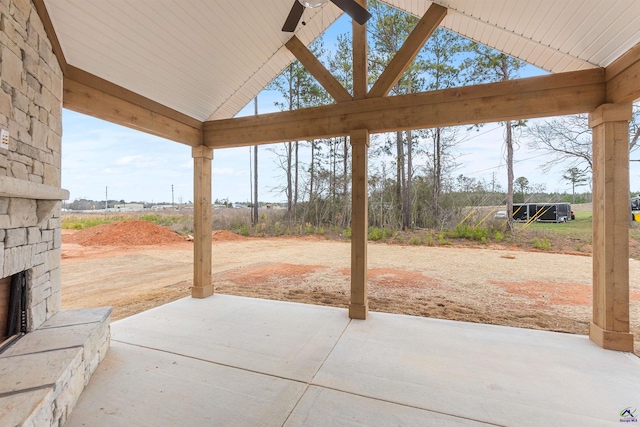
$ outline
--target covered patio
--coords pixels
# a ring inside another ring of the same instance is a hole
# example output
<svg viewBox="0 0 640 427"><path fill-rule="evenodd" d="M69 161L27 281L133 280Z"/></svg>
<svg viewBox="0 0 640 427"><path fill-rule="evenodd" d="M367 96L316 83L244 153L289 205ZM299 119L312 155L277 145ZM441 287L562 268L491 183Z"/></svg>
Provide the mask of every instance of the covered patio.
<svg viewBox="0 0 640 427"><path fill-rule="evenodd" d="M0 267L11 306L9 346L0 357L0 420L7 425L166 425L561 425L598 425L636 419L640 367L629 328L629 123L633 102L640 97L640 1L462 0L388 0L383 2L420 17L419 23L374 83L368 71L366 24L352 22L352 90L345 89L307 47L332 24L353 1L337 0L303 12L304 22L282 32L291 8L301 10L297 1L161 0L6 0L1 3L0 174ZM367 287L368 161L370 134L555 116L588 112L593 136L593 316L587 337L511 328L369 312ZM115 323L109 350L109 308L61 312L60 202L69 196L60 183L62 107L184 144L193 151L195 227L192 296ZM349 135L352 149L350 288L349 307L333 308L215 295L212 277L212 163L217 149ZM388 94L439 25L549 72L538 77L394 96ZM297 58L336 101L324 106L242 118L233 118L293 60Z"/></svg>
<svg viewBox="0 0 640 427"><path fill-rule="evenodd" d="M282 30L293 0L266 2L196 2L185 8L174 2L121 2L117 8L97 2L40 0L34 2L64 75L64 107L193 147L195 220L193 298L206 298L214 293L211 271L211 166L216 149L349 135L352 148L351 283L350 318L367 319L368 147L373 133L588 113L593 134L593 288L593 317L589 337L603 348L632 352L634 338L629 332L629 297L628 246L629 188L628 125L634 100L640 97L640 11L638 1L603 2L590 0L569 2L523 1L385 1L422 18L377 80L370 83L367 53L367 25L352 21L353 91L347 91L306 47L340 16L339 2L304 10L304 20L291 32ZM388 95L438 25L537 66L551 73L545 76L397 96ZM335 100L331 105L241 118L232 118L295 58L301 62ZM367 0L356 0L364 8Z"/></svg>
<svg viewBox="0 0 640 427"><path fill-rule="evenodd" d="M205 425L272 426L382 425L449 426L508 425L528 426L555 425L599 426L620 424L622 410L638 406L638 384L640 380L640 360L632 354L602 350L584 336L371 312L367 321L349 319L345 309L218 295L205 299L183 299L113 323L111 348L74 409L66 426Z"/></svg>
<svg viewBox="0 0 640 427"><path fill-rule="evenodd" d="M352 91L341 85L307 47L342 14L338 0L305 11L304 22L289 33L281 30L295 0L119 1L53 0L7 0L2 2L2 101L3 137L2 167L3 227L4 275L38 278L23 299L31 318L21 327L28 354L5 354L0 374L7 384L0 395L7 402L24 401L19 414L1 413L13 425L60 425L69 417L67 425L477 425L600 425L618 422L639 407L640 362L633 352L633 337L629 329L629 122L633 102L640 97L640 1L456 0L390 0L383 2L420 17L419 23L374 83L368 71L366 24L352 22ZM369 312L367 285L368 157L370 134L406 130L557 116L588 112L593 135L593 314L588 337ZM59 323L61 319L88 315L60 311L60 201L69 195L60 188L61 106L189 146L193 155L195 224L192 296L115 323L109 352L109 308L93 314L97 319ZM214 150L331 137L349 136L352 149L350 288L349 306L342 309L215 295L212 277L212 166ZM439 25L550 72L538 77L394 96L388 94ZM298 59L335 100L330 105L242 118L233 118L294 59ZM23 364L43 382L32 386L13 373ZM66 357L57 371L50 367L53 351ZM40 412L28 412L42 403L41 394L50 398ZM63 332L70 343L61 347L57 337ZM86 383L87 391L76 401Z"/></svg>

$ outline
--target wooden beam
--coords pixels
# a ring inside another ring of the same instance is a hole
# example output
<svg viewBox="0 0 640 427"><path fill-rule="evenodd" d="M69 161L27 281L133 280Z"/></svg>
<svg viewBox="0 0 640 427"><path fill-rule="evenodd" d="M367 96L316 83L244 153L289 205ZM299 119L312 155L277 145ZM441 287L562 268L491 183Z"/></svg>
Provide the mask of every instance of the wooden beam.
<svg viewBox="0 0 640 427"><path fill-rule="evenodd" d="M367 39L367 24L361 25L352 19L352 31L353 81L353 98L356 100L366 99L368 90L368 62ZM367 8L367 0L355 0L363 7Z"/></svg>
<svg viewBox="0 0 640 427"><path fill-rule="evenodd" d="M72 80L133 104L137 105L189 126L196 128L202 127L202 122L185 114L172 109L164 105L94 75L70 65L68 65L65 75L66 79Z"/></svg>
<svg viewBox="0 0 640 427"><path fill-rule="evenodd" d="M368 229L368 173L367 169L368 163L369 134L366 129L359 129L350 132L350 140L352 148L352 203L351 226L351 288L349 310L349 317L363 320L367 318L368 310L367 285L367 251Z"/></svg>
<svg viewBox="0 0 640 427"><path fill-rule="evenodd" d="M631 103L624 104L604 104L589 114L589 125L593 130L593 318L589 331L590 338L603 348L633 352L633 335L629 333L629 157L629 121L632 115Z"/></svg>
<svg viewBox="0 0 640 427"><path fill-rule="evenodd" d="M176 120L178 114L163 114L146 107L125 99L127 97L108 93L94 87L84 84L65 76L64 81L63 107L117 124L191 146L202 145L203 138L202 123L194 119ZM159 110L163 111L170 110L157 104ZM147 105L153 105L153 101L147 100ZM135 98L139 100L143 98L136 94Z"/></svg>
<svg viewBox="0 0 640 427"><path fill-rule="evenodd" d="M429 8L400 48L374 85L368 95L371 98L386 96L411 64L428 39L445 17L448 9L433 2Z"/></svg>
<svg viewBox="0 0 640 427"><path fill-rule="evenodd" d="M345 102L353 99L349 93L342 85L324 66L304 44L294 35L285 45L311 74L334 99L337 102Z"/></svg>
<svg viewBox="0 0 640 427"><path fill-rule="evenodd" d="M604 69L592 69L509 81L422 93L360 100L344 103L270 114L204 122L205 144L213 148L235 147L298 140L304 140L347 135L354 129L368 129L370 133L451 126L590 112L605 101Z"/></svg>
<svg viewBox="0 0 640 427"><path fill-rule="evenodd" d="M194 160L194 278L192 290L192 298L204 298L214 294L212 279L212 207L212 175L211 164L213 157L213 151L207 147L200 146L192 148L192 156Z"/></svg>
<svg viewBox="0 0 640 427"><path fill-rule="evenodd" d="M607 102L612 103L618 103L633 102L640 98L640 43L628 51L616 61L606 68L605 77L607 84Z"/></svg>
<svg viewBox="0 0 640 427"><path fill-rule="evenodd" d="M65 70L66 72L67 63L58 38L49 15L45 5L44 0L33 0L36 11L44 27L45 31L52 46L52 49L64 74Z"/></svg>

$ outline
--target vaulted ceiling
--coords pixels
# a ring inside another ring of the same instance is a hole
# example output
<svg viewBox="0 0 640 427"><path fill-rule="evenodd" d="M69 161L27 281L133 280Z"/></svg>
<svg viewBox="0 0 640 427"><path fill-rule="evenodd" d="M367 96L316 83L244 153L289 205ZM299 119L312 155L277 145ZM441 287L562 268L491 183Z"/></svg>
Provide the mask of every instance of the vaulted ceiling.
<svg viewBox="0 0 640 427"><path fill-rule="evenodd" d="M200 121L233 117L295 58L284 45L292 34L280 31L294 0L179 0L43 0L65 59L68 64L143 96ZM434 2L450 9L441 26L554 73L608 66L640 41L640 0L439 0ZM341 10L330 3L321 9L307 9L303 18L307 25L299 25L295 35L308 45L341 15ZM419 16L423 14L433 2L425 0L390 0L385 3Z"/></svg>

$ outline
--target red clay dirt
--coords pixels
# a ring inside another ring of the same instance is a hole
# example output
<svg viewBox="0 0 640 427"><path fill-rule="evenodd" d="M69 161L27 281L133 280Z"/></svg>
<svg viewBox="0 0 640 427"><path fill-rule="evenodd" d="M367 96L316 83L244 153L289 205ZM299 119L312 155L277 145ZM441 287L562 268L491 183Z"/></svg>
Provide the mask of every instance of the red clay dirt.
<svg viewBox="0 0 640 427"><path fill-rule="evenodd" d="M236 234L226 230L214 230L212 233L212 242L222 242L237 241L246 239L246 237Z"/></svg>
<svg viewBox="0 0 640 427"><path fill-rule="evenodd" d="M489 282L500 287L511 294L524 296L534 301L536 306L540 308L552 305L589 306L592 302L592 287L580 284L560 283L547 283L538 281L516 282L507 282L491 281ZM640 301L640 292L630 291L630 299L633 301Z"/></svg>
<svg viewBox="0 0 640 427"><path fill-rule="evenodd" d="M79 244L83 246L136 246L159 245L183 242L184 238L167 228L156 225L147 221L137 220L131 220L131 221L108 223L86 229L63 237L63 242Z"/></svg>
<svg viewBox="0 0 640 427"><path fill-rule="evenodd" d="M225 279L230 281L239 286L254 286L273 285L284 280L288 282L292 280L301 280L301 278L318 270L324 267L317 265L297 265L285 263L279 263L274 265L257 266L245 268L238 270L233 270L225 275Z"/></svg>
<svg viewBox="0 0 640 427"><path fill-rule="evenodd" d="M367 278L369 283L374 287L378 286L384 288L435 288L440 285L440 281L425 275L419 271L402 270L387 268L372 268L367 270ZM339 272L345 276L350 277L350 269L343 269Z"/></svg>

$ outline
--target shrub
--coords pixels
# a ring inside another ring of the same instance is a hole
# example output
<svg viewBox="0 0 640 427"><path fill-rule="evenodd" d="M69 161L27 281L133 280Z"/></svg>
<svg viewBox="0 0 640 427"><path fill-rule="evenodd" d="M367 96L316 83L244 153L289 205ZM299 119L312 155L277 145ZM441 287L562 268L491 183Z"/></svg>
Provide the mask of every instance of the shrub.
<svg viewBox="0 0 640 427"><path fill-rule="evenodd" d="M495 231L493 238L495 242L502 242L504 239L504 235L499 231Z"/></svg>
<svg viewBox="0 0 640 427"><path fill-rule="evenodd" d="M473 239L482 243L486 243L489 237L489 231L487 227L483 227L479 226L478 227L474 227L473 232Z"/></svg>
<svg viewBox="0 0 640 427"><path fill-rule="evenodd" d="M455 231L455 237L459 238L472 239L473 237L474 230L470 226L466 225L457 225Z"/></svg>
<svg viewBox="0 0 640 427"><path fill-rule="evenodd" d="M311 223L307 222L304 227L304 232L306 235L310 235L313 234L314 230L314 228Z"/></svg>
<svg viewBox="0 0 640 427"><path fill-rule="evenodd" d="M424 238L426 245L431 246L435 245L434 244L434 242L432 234L429 232L427 232Z"/></svg>
<svg viewBox="0 0 640 427"><path fill-rule="evenodd" d="M368 231L368 240L377 241L382 239L383 237L383 229L371 226Z"/></svg>
<svg viewBox="0 0 640 427"><path fill-rule="evenodd" d="M533 240L533 247L537 249L546 250L550 250L552 245L550 241L545 237L541 239L540 239L536 237Z"/></svg>
<svg viewBox="0 0 640 427"><path fill-rule="evenodd" d="M368 230L368 240L376 241L383 240L383 241L387 239L392 236L392 232L386 229L378 228L379 227L370 226Z"/></svg>
<svg viewBox="0 0 640 427"><path fill-rule="evenodd" d="M411 245L421 245L423 240L418 237L414 236L415 237L411 237L408 242Z"/></svg>
<svg viewBox="0 0 640 427"><path fill-rule="evenodd" d="M282 228L280 222L276 221L273 226L273 235L276 236L280 236L285 233L286 230L283 226Z"/></svg>
<svg viewBox="0 0 640 427"><path fill-rule="evenodd" d="M242 223L235 223L233 227L233 231L237 234L244 236L249 236L249 229L247 225Z"/></svg>
<svg viewBox="0 0 640 427"><path fill-rule="evenodd" d="M438 243L441 245L451 245L452 243L452 242L447 240L444 232L440 232L437 237L438 239Z"/></svg>

